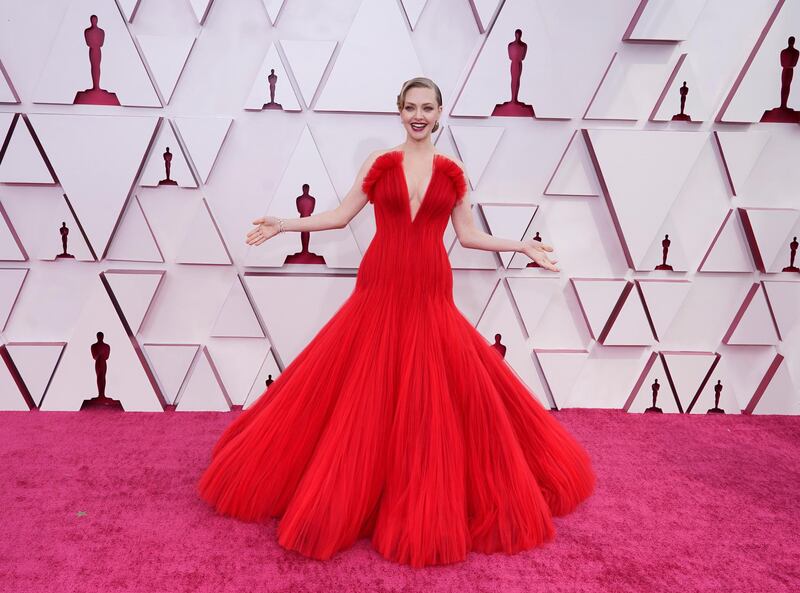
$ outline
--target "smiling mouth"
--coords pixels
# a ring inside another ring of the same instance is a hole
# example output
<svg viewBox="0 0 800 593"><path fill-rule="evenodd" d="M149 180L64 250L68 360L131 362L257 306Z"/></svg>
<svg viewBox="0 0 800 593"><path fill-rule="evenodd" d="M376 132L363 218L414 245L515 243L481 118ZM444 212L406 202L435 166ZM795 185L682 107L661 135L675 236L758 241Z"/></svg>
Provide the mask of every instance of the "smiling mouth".
<svg viewBox="0 0 800 593"><path fill-rule="evenodd" d="M412 128L416 130L420 130L424 128L428 124L417 124L414 123L410 124Z"/></svg>

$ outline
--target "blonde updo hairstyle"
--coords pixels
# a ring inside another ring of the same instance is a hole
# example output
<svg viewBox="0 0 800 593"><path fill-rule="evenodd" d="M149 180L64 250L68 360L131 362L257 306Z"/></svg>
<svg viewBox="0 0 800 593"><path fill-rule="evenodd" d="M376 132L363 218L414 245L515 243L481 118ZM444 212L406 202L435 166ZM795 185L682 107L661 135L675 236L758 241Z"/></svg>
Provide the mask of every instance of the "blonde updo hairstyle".
<svg viewBox="0 0 800 593"><path fill-rule="evenodd" d="M408 90L412 88L428 88L433 90L436 96L437 106L442 106L442 95L438 85L430 79L425 77L415 77L404 82L400 92L397 97L397 106L400 111L403 109L405 102L405 97ZM439 121L437 120L432 129L434 133L439 127Z"/></svg>

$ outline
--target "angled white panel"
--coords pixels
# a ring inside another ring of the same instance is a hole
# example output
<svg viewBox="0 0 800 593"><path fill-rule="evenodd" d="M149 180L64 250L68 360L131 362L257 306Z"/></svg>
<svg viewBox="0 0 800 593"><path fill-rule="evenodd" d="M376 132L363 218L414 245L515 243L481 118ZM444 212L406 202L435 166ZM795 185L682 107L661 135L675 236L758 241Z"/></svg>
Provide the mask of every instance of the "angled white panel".
<svg viewBox="0 0 800 593"><path fill-rule="evenodd" d="M684 412L686 412L717 357L715 352L698 352L694 351L684 352L669 351L671 352L662 352L666 366Z"/></svg>
<svg viewBox="0 0 800 593"><path fill-rule="evenodd" d="M194 215L190 224L186 227L184 237L177 251L175 261L179 263L192 264L207 264L228 265L232 264L232 259L204 197L198 204Z"/></svg>
<svg viewBox="0 0 800 593"><path fill-rule="evenodd" d="M28 257L24 247L21 242L1 202L0 203L0 261L27 261Z"/></svg>
<svg viewBox="0 0 800 593"><path fill-rule="evenodd" d="M765 36L754 47L749 58L745 62L729 93L717 118L721 121L732 122L755 122L775 119L797 123L800 110L800 96L797 89L797 78L796 67L787 102L788 111L780 113L782 81L781 53L789 48L788 37L793 36L798 37L797 23L800 19L800 3L794 0L789 0L773 3L775 11L765 25ZM800 49L795 43L794 50Z"/></svg>
<svg viewBox="0 0 800 593"><path fill-rule="evenodd" d="M624 346L647 345L652 344L655 338L651 329L638 291L632 289L628 293L617 315L612 324L600 341L606 346Z"/></svg>
<svg viewBox="0 0 800 593"><path fill-rule="evenodd" d="M722 356L712 371L708 380L687 412L694 414L706 414L716 406L727 414L740 414L742 409L737 393L741 388L736 375L731 371L727 357ZM718 404L715 400L718 393L719 399Z"/></svg>
<svg viewBox="0 0 800 593"><path fill-rule="evenodd" d="M699 74L692 55L688 54L681 57L666 84L650 118L656 121L682 121L701 122L713 119L715 106L713 93L707 87L703 76ZM681 114L681 97L685 97L683 110Z"/></svg>
<svg viewBox="0 0 800 593"><path fill-rule="evenodd" d="M19 389L13 376L4 361L0 357L0 411L29 411L29 406Z"/></svg>
<svg viewBox="0 0 800 593"><path fill-rule="evenodd" d="M638 120L647 119L658 99L665 81L676 66L678 56L667 55L660 46L644 46L630 47L626 51L614 54L600 85L585 112L584 118L592 120Z"/></svg>
<svg viewBox="0 0 800 593"><path fill-rule="evenodd" d="M265 337L263 331L243 286L241 278L237 275L234 279L228 294L220 310L211 332L212 337L234 337L257 338Z"/></svg>
<svg viewBox="0 0 800 593"><path fill-rule="evenodd" d="M41 343L29 342L18 342L6 344L8 351L21 378L35 403L39 405L50 381L66 344L62 342Z"/></svg>
<svg viewBox="0 0 800 593"><path fill-rule="evenodd" d="M723 339L724 344L749 345L769 345L778 343L778 337L772 315L770 311L765 292L760 284L754 283L749 291Z"/></svg>
<svg viewBox="0 0 800 593"><path fill-rule="evenodd" d="M101 40L92 41L93 45L97 43L100 73L99 88L107 92L100 100L111 102L101 104L157 107L161 105L125 23L116 4L110 1L88 0L73 0L68 7L58 31L53 40L50 54L42 69L33 97L35 103L73 104L79 93L93 88L90 49L84 36L84 30L91 27L90 15L97 15L96 27L103 31ZM92 95L88 102L97 103L96 95ZM99 37L100 32L93 29L94 35Z"/></svg>
<svg viewBox="0 0 800 593"><path fill-rule="evenodd" d="M506 346L505 361L510 365L540 403L548 409L552 406L548 400L546 389L534 364L532 350L527 344L517 319L515 311L508 292L501 283L495 291L477 325L477 329L486 339L489 344L494 344L496 340L496 335L500 334L500 344Z"/></svg>
<svg viewBox="0 0 800 593"><path fill-rule="evenodd" d="M324 73L333 55L337 42L324 40L281 40L280 44L289 66L297 83L305 105L310 106L320 84Z"/></svg>
<svg viewBox="0 0 800 593"><path fill-rule="evenodd" d="M192 10L197 20L201 25L204 24L205 20L206 19L213 0L189 0Z"/></svg>
<svg viewBox="0 0 800 593"><path fill-rule="evenodd" d="M571 137L568 144L557 166L545 189L544 194L549 195L597 196L596 179L592 163L582 134L577 129Z"/></svg>
<svg viewBox="0 0 800 593"><path fill-rule="evenodd" d="M176 401L176 411L229 411L231 403L206 347L203 347L198 354L194 365Z"/></svg>
<svg viewBox="0 0 800 593"><path fill-rule="evenodd" d="M114 296L119 304L123 314L134 334L138 333L157 292L166 272L162 270L107 270L104 274L110 285Z"/></svg>
<svg viewBox="0 0 800 593"><path fill-rule="evenodd" d="M132 22L134 18L140 2L140 0L116 0L122 12L124 17L128 22Z"/></svg>
<svg viewBox="0 0 800 593"><path fill-rule="evenodd" d="M164 263L164 258L162 253L140 204L138 197L134 195L129 202L121 221L113 237L106 256L107 260L124 261L151 262Z"/></svg>
<svg viewBox="0 0 800 593"><path fill-rule="evenodd" d="M152 187L175 185L188 188L197 188L197 184L182 148L169 121L163 121L152 147L144 169L140 177L139 184L143 186ZM167 162L169 162L169 175L167 175Z"/></svg>
<svg viewBox="0 0 800 593"><path fill-rule="evenodd" d="M281 372L271 348L267 353L249 391L246 399L243 405L243 409L247 409L264 394L268 392L269 387L277 378Z"/></svg>
<svg viewBox="0 0 800 593"><path fill-rule="evenodd" d="M512 99L509 50L509 44L516 43L515 30L521 30L520 42L527 44L517 100L531 106L537 118L568 118L582 116L609 61L609 48L617 45L622 31L615 26L599 27L597 23L619 18L611 13L605 3L580 2L572 0L557 3L546 0L505 0L450 115L489 117L497 106ZM484 2L476 2L476 6L489 8ZM592 31L592 34L580 34L579 31Z"/></svg>
<svg viewBox="0 0 800 593"><path fill-rule="evenodd" d="M800 281L762 281L770 307L782 339L785 340L794 333L800 320Z"/></svg>
<svg viewBox="0 0 800 593"><path fill-rule="evenodd" d="M631 394L625 410L630 413L642 413L653 406L653 397L655 393L655 406L661 409L661 413L680 413L675 397L668 380L666 371L660 357L653 353L651 357L651 366L644 369Z"/></svg>
<svg viewBox="0 0 800 593"><path fill-rule="evenodd" d="M540 321L557 293L560 284L559 280L529 277L506 277L507 283L528 335L534 336Z"/></svg>
<svg viewBox="0 0 800 593"><path fill-rule="evenodd" d="M569 397L586 361L589 356L589 352L584 350L556 350L536 349L535 354L557 406L569 401Z"/></svg>
<svg viewBox="0 0 800 593"><path fill-rule="evenodd" d="M11 315L14 306L19 296L23 284L28 274L28 268L0 268L0 331L3 331Z"/></svg>
<svg viewBox="0 0 800 593"><path fill-rule="evenodd" d="M245 103L245 109L253 110L272 109L287 111L302 111L284 65L275 45L271 42L260 67L256 72L252 87ZM274 99L271 99L270 80L274 76Z"/></svg>
<svg viewBox="0 0 800 593"><path fill-rule="evenodd" d="M98 261L86 241L76 220L66 200L62 198L55 201L49 205L42 218L42 230L39 241L36 246L37 259L48 261L58 261L64 263L72 261ZM66 256L65 251L64 238L66 238Z"/></svg>
<svg viewBox="0 0 800 593"><path fill-rule="evenodd" d="M634 266L640 262L652 244L707 140L707 134L703 132L692 133L688 132L636 131L598 129L588 131L588 136L608 192L606 199L630 265ZM640 199L642 195L648 195L648 200Z"/></svg>
<svg viewBox="0 0 800 593"><path fill-rule="evenodd" d="M315 276L285 275L276 276L252 274L247 273L244 278L245 282L272 341L272 345L284 366L288 365L303 348L307 345L350 295L354 289L355 278L351 276ZM291 307L287 307L287 295L290 295Z"/></svg>
<svg viewBox="0 0 800 593"><path fill-rule="evenodd" d="M226 117L177 117L174 121L188 151L202 182L206 183L233 120Z"/></svg>
<svg viewBox="0 0 800 593"><path fill-rule="evenodd" d="M757 267L764 272L780 272L782 268L789 265L790 244L796 232L792 233L800 220L800 210L796 209L780 208L771 209L745 208L740 210L746 229L752 233L751 244L756 262L762 262Z"/></svg>
<svg viewBox="0 0 800 593"><path fill-rule="evenodd" d="M6 103L13 104L20 103L19 99L13 87L1 60L0 63L0 103Z"/></svg>
<svg viewBox="0 0 800 593"><path fill-rule="evenodd" d="M97 377L90 347L97 342L97 332L101 331L105 334L103 341L110 346L110 354L107 363L105 396L119 401L125 411L162 411L162 406L147 376L144 368L123 326L101 281L97 279L90 291L86 303L76 321L60 363L57 368L50 387L40 406L41 410L68 411L78 411L84 400L98 396Z"/></svg>
<svg viewBox="0 0 800 593"><path fill-rule="evenodd" d="M473 189L477 187L483 174L503 135L505 128L497 126L456 126L450 125L449 127L459 154L465 166L470 185Z"/></svg>
<svg viewBox="0 0 800 593"><path fill-rule="evenodd" d="M427 3L427 0L401 0L401 4L408 20L410 26L412 30L415 28L421 14Z"/></svg>
<svg viewBox="0 0 800 593"><path fill-rule="evenodd" d="M751 272L755 270L752 257L748 243L740 222L738 214L734 210L730 210L723 221L697 271L708 272Z"/></svg>
<svg viewBox="0 0 800 593"><path fill-rule="evenodd" d="M629 29L623 37L624 40L650 41L682 41L688 39L694 25L706 4L706 0L645 0Z"/></svg>
<svg viewBox="0 0 800 593"><path fill-rule="evenodd" d="M173 404L184 382L190 367L200 347L200 344L143 344L143 350L158 382L168 404Z"/></svg>
<svg viewBox="0 0 800 593"><path fill-rule="evenodd" d="M727 175L734 195L743 188L750 174L770 139L770 133L763 131L749 129L740 132L715 130L714 135L718 143Z"/></svg>
<svg viewBox="0 0 800 593"><path fill-rule="evenodd" d="M473 10L480 32L483 33L490 29L503 3L503 0L469 0Z"/></svg>
<svg viewBox="0 0 800 593"><path fill-rule="evenodd" d="M265 339L227 337L218 339L211 339L207 346L226 392L230 399L231 405L240 406L245 402L264 360L270 348L269 342Z"/></svg>
<svg viewBox="0 0 800 593"><path fill-rule="evenodd" d="M340 202L323 161L309 129L305 126L266 210L266 215L284 218L296 218L300 216L298 201L304 194L303 184L308 184L308 196L314 197L313 210L307 210L312 214L330 210L338 206ZM361 260L362 254L353 234L351 225L342 228L310 233L308 252L324 257L324 264L329 267L357 268ZM302 253L301 234L297 232L287 232L278 234L262 245L248 247L245 258L245 266L283 266L288 255Z"/></svg>
<svg viewBox="0 0 800 593"><path fill-rule="evenodd" d="M18 117L9 142L0 164L0 183L20 183L51 184L55 182L42 157L41 153L36 145L29 129L22 117Z"/></svg>
<svg viewBox="0 0 800 593"><path fill-rule="evenodd" d="M626 281L622 279L588 279L572 278L571 282L577 295L588 327L594 339L598 339L605 325L619 300L622 291L626 285Z"/></svg>
<svg viewBox="0 0 800 593"><path fill-rule="evenodd" d="M787 361L780 355L770 370L770 374L766 379L759 397L752 410L752 414L771 414L794 415L800 414L800 392L793 382L788 367Z"/></svg>
<svg viewBox="0 0 800 593"><path fill-rule="evenodd" d="M183 70L196 39L194 35L143 35L137 35L138 42L148 66L165 102L169 104L178 80Z"/></svg>
<svg viewBox="0 0 800 593"><path fill-rule="evenodd" d="M675 317L681 308L691 288L691 282L687 280L643 279L636 279L636 285L641 291L649 317L653 324L658 339L663 339Z"/></svg>
<svg viewBox="0 0 800 593"><path fill-rule="evenodd" d="M532 221L538 209L538 205L498 204L482 203L480 207L487 222L490 234L496 237L510 239L521 240ZM510 251L498 252L504 266L508 267L515 252Z"/></svg>
<svg viewBox="0 0 800 593"><path fill-rule="evenodd" d="M371 0L362 2L353 20L324 87L314 107L315 111L352 111L397 113L396 98L400 82L420 75L424 71L411 40L405 19L396 0ZM353 93L353 83L368 74L369 84L360 86L357 93Z"/></svg>
<svg viewBox="0 0 800 593"><path fill-rule="evenodd" d="M89 240L98 256L105 251L113 229L130 192L144 155L155 130L158 117L100 116L57 114L30 114L30 118L61 184L64 189Z"/></svg>
<svg viewBox="0 0 800 593"><path fill-rule="evenodd" d="M264 6L271 24L274 25L285 0L261 0Z"/></svg>

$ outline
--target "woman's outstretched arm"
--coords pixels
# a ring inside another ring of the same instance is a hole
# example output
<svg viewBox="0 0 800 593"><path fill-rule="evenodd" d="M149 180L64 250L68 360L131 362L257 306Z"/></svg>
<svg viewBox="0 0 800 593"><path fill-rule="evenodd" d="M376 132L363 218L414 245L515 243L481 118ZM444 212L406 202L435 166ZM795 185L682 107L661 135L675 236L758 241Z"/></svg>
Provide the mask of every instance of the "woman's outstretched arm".
<svg viewBox="0 0 800 593"><path fill-rule="evenodd" d="M353 185L344 198L336 208L306 217L281 218L269 216L260 217L251 222L256 226L247 233L246 243L250 245L259 245L282 231L308 232L344 228L367 203L367 197L361 189L363 180L375 159L383 151L374 151L367 157L359 170Z"/></svg>
<svg viewBox="0 0 800 593"><path fill-rule="evenodd" d="M452 210L451 219L460 244L467 248L478 249L490 251L512 251L524 253L541 266L552 271L561 271L555 265L559 259L549 259L547 252L553 252L553 247L532 239L522 240L505 239L493 236L477 228L473 216L467 183L467 189L462 197ZM457 159L453 159L461 168L466 179L466 174L463 163Z"/></svg>

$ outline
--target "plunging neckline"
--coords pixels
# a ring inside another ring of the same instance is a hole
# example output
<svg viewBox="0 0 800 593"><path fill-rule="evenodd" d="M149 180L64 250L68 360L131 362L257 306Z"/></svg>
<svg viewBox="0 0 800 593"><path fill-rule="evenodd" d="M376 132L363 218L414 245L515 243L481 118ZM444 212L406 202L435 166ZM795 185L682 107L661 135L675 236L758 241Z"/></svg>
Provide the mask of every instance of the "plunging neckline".
<svg viewBox="0 0 800 593"><path fill-rule="evenodd" d="M429 191L433 183L433 178L436 172L437 157L442 156L434 151L431 167L431 172L429 180L420 200L420 204L416 214L412 217L411 211L410 194L410 190L404 164L405 160L405 151L402 149L397 149L401 156L400 165L400 171L403 178L403 184L405 188L405 199L407 206L409 223L413 224L418 217L427 199Z"/></svg>

